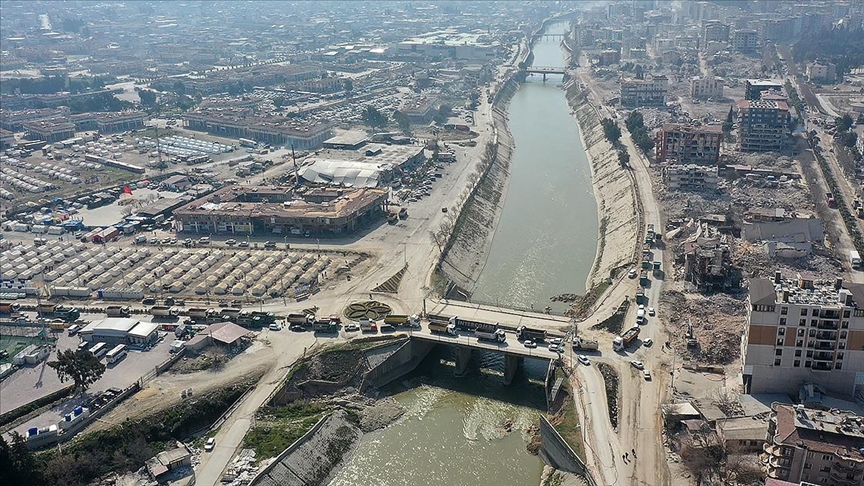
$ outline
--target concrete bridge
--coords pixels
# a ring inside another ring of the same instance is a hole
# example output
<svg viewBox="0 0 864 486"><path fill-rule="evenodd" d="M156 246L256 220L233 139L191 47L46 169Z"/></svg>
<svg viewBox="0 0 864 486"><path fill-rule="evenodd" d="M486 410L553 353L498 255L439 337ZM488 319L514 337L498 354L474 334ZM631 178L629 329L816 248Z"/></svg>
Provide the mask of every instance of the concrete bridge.
<svg viewBox="0 0 864 486"><path fill-rule="evenodd" d="M544 83L546 81L548 75L564 75L566 70L562 67L553 67L533 66L529 66L524 69L525 74L542 74Z"/></svg>

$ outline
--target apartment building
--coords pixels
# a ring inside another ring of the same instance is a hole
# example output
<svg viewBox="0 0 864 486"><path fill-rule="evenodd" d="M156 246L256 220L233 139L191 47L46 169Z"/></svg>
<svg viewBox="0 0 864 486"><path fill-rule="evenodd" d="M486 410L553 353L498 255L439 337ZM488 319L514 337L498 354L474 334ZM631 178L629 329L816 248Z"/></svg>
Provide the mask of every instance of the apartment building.
<svg viewBox="0 0 864 486"><path fill-rule="evenodd" d="M292 147L298 150L312 150L320 148L325 140L333 136L332 126L328 123L323 123L255 113L251 108L229 108L201 107L182 116L183 121L187 128L225 137L251 139L268 144Z"/></svg>
<svg viewBox="0 0 864 486"><path fill-rule="evenodd" d="M739 52L756 52L758 45L758 32L754 30L737 30L731 34L729 46L732 49Z"/></svg>
<svg viewBox="0 0 864 486"><path fill-rule="evenodd" d="M669 190L707 192L716 192L718 181L718 171L716 166L712 167L700 166L693 164L675 165L665 166L662 170L663 180Z"/></svg>
<svg viewBox="0 0 864 486"><path fill-rule="evenodd" d="M795 393L803 383L816 383L828 393L849 397L864 393L864 284L844 284L841 278L831 282L817 281L811 276L799 273L796 279L785 279L778 270L773 279L751 278L747 321L742 341L743 380L746 394Z"/></svg>
<svg viewBox="0 0 864 486"><path fill-rule="evenodd" d="M720 98L723 96L723 89L724 83L723 79L712 76L708 76L704 77L700 76L691 77L690 88L690 96L695 99Z"/></svg>
<svg viewBox="0 0 864 486"><path fill-rule="evenodd" d="M650 106L664 106L666 102L666 97L668 86L668 78L665 76L657 76L646 79L639 79L631 78L623 79L620 83L620 104L625 107Z"/></svg>
<svg viewBox="0 0 864 486"><path fill-rule="evenodd" d="M846 486L864 486L864 418L849 412L815 410L800 406L775 404L771 406L773 411L769 421L767 439L759 459L768 477L796 484Z"/></svg>
<svg viewBox="0 0 864 486"><path fill-rule="evenodd" d="M710 20L705 22L703 30L702 43L703 47L707 45L711 42L728 42L729 40L730 29L728 25L724 24L717 20Z"/></svg>
<svg viewBox="0 0 864 486"><path fill-rule="evenodd" d="M739 149L743 151L755 152L778 151L785 147L788 141L789 128L791 120L790 112L786 102L767 100L746 100L738 102Z"/></svg>
<svg viewBox="0 0 864 486"><path fill-rule="evenodd" d="M718 164L722 135L721 127L715 125L695 126L679 124L664 124L658 135L655 146L657 160L662 163L675 164L691 164L715 166Z"/></svg>
<svg viewBox="0 0 864 486"><path fill-rule="evenodd" d="M832 63L822 60L817 60L817 61L807 64L806 71L807 78L812 82L831 83L836 82L836 65Z"/></svg>
<svg viewBox="0 0 864 486"><path fill-rule="evenodd" d="M25 135L28 139L35 140L40 140L51 143L73 138L75 134L75 125L62 118L51 119L28 122L23 124Z"/></svg>

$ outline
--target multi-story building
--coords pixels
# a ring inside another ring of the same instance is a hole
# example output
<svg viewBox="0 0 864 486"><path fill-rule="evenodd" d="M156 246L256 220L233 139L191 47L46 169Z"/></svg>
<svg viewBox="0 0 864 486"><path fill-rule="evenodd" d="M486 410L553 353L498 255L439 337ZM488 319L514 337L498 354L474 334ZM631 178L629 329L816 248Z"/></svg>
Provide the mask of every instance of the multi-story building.
<svg viewBox="0 0 864 486"><path fill-rule="evenodd" d="M58 108L50 108L34 109L14 111L4 109L0 111L0 128L14 132L22 131L24 123L34 121L61 118L65 118L69 116L71 112L68 106L62 106Z"/></svg>
<svg viewBox="0 0 864 486"><path fill-rule="evenodd" d="M254 139L263 143L291 147L301 150L313 150L321 147L324 140L333 137L332 126L327 123L310 122L302 120L262 114L256 114L251 108L229 108L203 107L182 115L184 123L189 129L203 131L225 137Z"/></svg>
<svg viewBox="0 0 864 486"><path fill-rule="evenodd" d="M741 52L756 52L758 45L758 32L754 30L735 30L730 37L730 46L733 50Z"/></svg>
<svg viewBox="0 0 864 486"><path fill-rule="evenodd" d="M138 111L128 111L124 112L108 112L96 114L96 125L100 133L107 134L142 129L146 118L146 113Z"/></svg>
<svg viewBox="0 0 864 486"><path fill-rule="evenodd" d="M738 102L739 145L739 149L743 151L763 152L768 151L780 151L787 143L791 118L788 106L784 101L752 100L747 100Z"/></svg>
<svg viewBox="0 0 864 486"><path fill-rule="evenodd" d="M75 125L65 119L59 118L27 122L22 125L27 138L35 140L40 140L51 143L73 138L75 134Z"/></svg>
<svg viewBox="0 0 864 486"><path fill-rule="evenodd" d="M690 96L695 99L720 98L723 96L723 90L724 82L722 78L711 76L701 77L703 76L697 76L692 78L691 77L690 90Z"/></svg>
<svg viewBox="0 0 864 486"><path fill-rule="evenodd" d="M718 172L717 167L710 167L700 166L693 164L685 165L672 165L664 167L662 171L664 181L669 190L708 192L716 192L718 181Z"/></svg>
<svg viewBox="0 0 864 486"><path fill-rule="evenodd" d="M826 411L806 408L802 405L795 406L776 404L772 405L773 413L769 421L767 439L759 459L768 477L796 484L846 486L864 486L864 418L850 412Z"/></svg>
<svg viewBox="0 0 864 486"><path fill-rule="evenodd" d="M704 46L711 42L728 42L729 40L730 29L728 25L724 24L717 20L710 20L705 22L702 39L702 45Z"/></svg>
<svg viewBox="0 0 864 486"><path fill-rule="evenodd" d="M795 393L804 382L815 383L829 393L849 397L864 392L864 284L844 284L841 278L831 282L818 282L811 276L799 274L795 280L783 278L779 270L772 280L761 278L751 279L747 320L742 342L743 380L745 393L753 394L772 393Z"/></svg>
<svg viewBox="0 0 864 486"><path fill-rule="evenodd" d="M754 79L747 79L745 82L745 100L760 100L763 92L770 90L780 92L784 86L779 81Z"/></svg>
<svg viewBox="0 0 864 486"><path fill-rule="evenodd" d="M665 76L656 76L648 79L640 79L630 78L622 80L620 84L620 101L621 105L626 107L645 106L664 106L666 102L666 97L668 86L668 78Z"/></svg>
<svg viewBox="0 0 864 486"><path fill-rule="evenodd" d="M836 65L832 63L822 60L818 60L808 64L806 70L806 74L809 80L813 82L832 83L836 81Z"/></svg>
<svg viewBox="0 0 864 486"><path fill-rule="evenodd" d="M664 124L662 128L658 133L658 138L655 145L657 160L662 163L677 164L718 165L722 134L721 127L716 125L696 126L677 124Z"/></svg>

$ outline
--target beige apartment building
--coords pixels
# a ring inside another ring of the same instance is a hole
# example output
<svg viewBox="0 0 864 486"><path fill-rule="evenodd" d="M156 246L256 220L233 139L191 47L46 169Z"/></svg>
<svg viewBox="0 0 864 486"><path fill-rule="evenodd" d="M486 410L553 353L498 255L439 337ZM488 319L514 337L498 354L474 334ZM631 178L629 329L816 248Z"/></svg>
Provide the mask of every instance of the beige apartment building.
<svg viewBox="0 0 864 486"><path fill-rule="evenodd" d="M691 78L690 87L690 96L696 99L719 98L723 97L723 92L724 82L722 78L711 76L696 76Z"/></svg>
<svg viewBox="0 0 864 486"><path fill-rule="evenodd" d="M864 486L864 418L850 412L826 411L805 408L801 405L796 406L775 404L772 408L774 413L769 421L767 439L760 457L763 470L769 478L787 481L794 484L845 486Z"/></svg>
<svg viewBox="0 0 864 486"><path fill-rule="evenodd" d="M846 284L840 279L831 282L819 281L805 274L798 274L796 279L785 279L778 271L773 279L758 278L750 280L749 303L747 321L742 340L743 381L745 394L779 393L795 395L804 382L817 384L828 393L844 397L864 397L864 284Z"/></svg>

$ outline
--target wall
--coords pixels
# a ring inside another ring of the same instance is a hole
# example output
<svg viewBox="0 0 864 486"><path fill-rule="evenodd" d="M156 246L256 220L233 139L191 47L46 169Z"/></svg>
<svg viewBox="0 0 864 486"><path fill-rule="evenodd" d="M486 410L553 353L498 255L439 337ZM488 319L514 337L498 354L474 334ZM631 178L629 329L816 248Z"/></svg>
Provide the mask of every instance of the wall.
<svg viewBox="0 0 864 486"><path fill-rule="evenodd" d="M584 476L589 485L595 486L596 484L590 473L585 465L572 449L548 421L542 414L540 417L540 426L541 446L538 453L545 463L556 469Z"/></svg>
<svg viewBox="0 0 864 486"><path fill-rule="evenodd" d="M434 347L435 343L417 339L410 339L387 358L366 373L364 377L361 389L364 389L370 386L381 387L411 371L419 364Z"/></svg>

